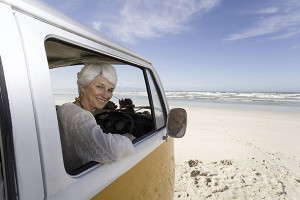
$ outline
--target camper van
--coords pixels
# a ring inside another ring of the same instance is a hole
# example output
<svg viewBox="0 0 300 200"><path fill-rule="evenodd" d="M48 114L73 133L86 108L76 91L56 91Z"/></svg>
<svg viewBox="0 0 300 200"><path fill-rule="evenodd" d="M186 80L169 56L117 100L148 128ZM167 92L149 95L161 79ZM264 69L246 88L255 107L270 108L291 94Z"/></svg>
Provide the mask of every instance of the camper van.
<svg viewBox="0 0 300 200"><path fill-rule="evenodd" d="M184 136L186 125L186 113L184 109L178 108L169 109L164 90L158 75L150 61L110 39L93 29L68 17L42 1L34 0L0 0L0 126L0 199L40 200L45 199L81 200L86 199L124 200L129 199L173 199L174 185L174 149L173 138L178 138ZM74 101L74 97L78 96L76 81L76 75L85 63L90 61L105 62L115 66L118 76L118 83L105 116L96 118L98 124L104 132L114 134L132 133L136 138L133 142L134 148L134 154L109 164L91 162L71 171L67 171L64 165L63 154L57 115L57 109L64 103ZM183 114L184 124L177 131L171 127L178 124L177 117Z"/></svg>

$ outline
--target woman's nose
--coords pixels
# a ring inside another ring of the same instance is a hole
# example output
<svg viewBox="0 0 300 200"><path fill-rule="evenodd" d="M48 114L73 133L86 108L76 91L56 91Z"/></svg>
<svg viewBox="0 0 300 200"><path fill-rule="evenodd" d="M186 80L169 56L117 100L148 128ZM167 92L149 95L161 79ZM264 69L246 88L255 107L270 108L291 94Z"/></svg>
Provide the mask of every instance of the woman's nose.
<svg viewBox="0 0 300 200"><path fill-rule="evenodd" d="M104 91L102 95L103 97L107 99L108 97L109 99L109 92L108 91Z"/></svg>

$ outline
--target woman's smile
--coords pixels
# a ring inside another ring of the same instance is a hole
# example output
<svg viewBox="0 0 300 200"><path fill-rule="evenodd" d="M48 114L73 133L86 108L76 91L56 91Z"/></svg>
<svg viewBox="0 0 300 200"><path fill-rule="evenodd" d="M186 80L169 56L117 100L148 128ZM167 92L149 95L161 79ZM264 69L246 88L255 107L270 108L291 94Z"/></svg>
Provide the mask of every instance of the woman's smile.
<svg viewBox="0 0 300 200"><path fill-rule="evenodd" d="M98 76L86 87L80 86L81 92L81 100L85 109L95 114L106 105L111 98L113 94L114 87L112 83L110 83L107 79L102 76Z"/></svg>

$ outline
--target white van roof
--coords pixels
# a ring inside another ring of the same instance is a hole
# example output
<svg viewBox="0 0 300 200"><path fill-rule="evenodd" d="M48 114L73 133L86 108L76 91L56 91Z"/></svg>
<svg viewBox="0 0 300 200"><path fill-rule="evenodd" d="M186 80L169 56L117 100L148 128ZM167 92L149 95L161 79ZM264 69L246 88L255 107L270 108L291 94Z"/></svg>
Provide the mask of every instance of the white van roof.
<svg viewBox="0 0 300 200"><path fill-rule="evenodd" d="M142 60L150 64L153 64L149 60L139 55L127 48L116 42L115 41L94 29L82 23L75 20L42 1L38 0L0 0L0 2L5 2L3 3L10 5L14 9L38 19L52 25L63 29L70 32L98 43L123 52L137 58Z"/></svg>

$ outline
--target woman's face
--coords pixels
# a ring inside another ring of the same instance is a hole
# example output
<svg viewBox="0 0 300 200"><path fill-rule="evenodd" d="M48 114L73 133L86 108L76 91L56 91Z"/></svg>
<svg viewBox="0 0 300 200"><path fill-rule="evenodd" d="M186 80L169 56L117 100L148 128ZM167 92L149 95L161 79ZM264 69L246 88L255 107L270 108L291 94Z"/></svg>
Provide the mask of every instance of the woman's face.
<svg viewBox="0 0 300 200"><path fill-rule="evenodd" d="M176 123L177 123L181 125L184 123L185 119L185 113L183 112L178 112L175 118Z"/></svg>
<svg viewBox="0 0 300 200"><path fill-rule="evenodd" d="M83 105L85 109L91 111L89 112L96 113L98 109L102 109L108 102L111 98L113 94L114 87L112 83L110 83L107 79L102 76L98 76L86 87L84 87L80 86L81 91L82 93L81 98Z"/></svg>

